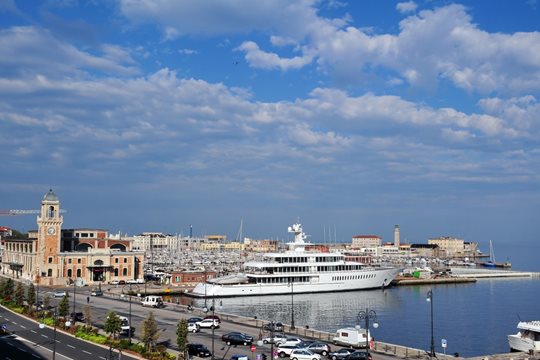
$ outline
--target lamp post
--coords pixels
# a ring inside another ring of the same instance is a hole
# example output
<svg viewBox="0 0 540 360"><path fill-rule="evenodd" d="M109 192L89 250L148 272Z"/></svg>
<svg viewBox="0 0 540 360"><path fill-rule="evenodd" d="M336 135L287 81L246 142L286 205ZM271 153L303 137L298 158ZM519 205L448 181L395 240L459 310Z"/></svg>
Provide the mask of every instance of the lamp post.
<svg viewBox="0 0 540 360"><path fill-rule="evenodd" d="M364 310L358 312L357 319L356 328L360 330L360 325L362 320L365 320L366 342L366 354L369 355L369 348L370 350L369 341L370 336L369 331L369 319L373 320L373 326L374 328L378 328L377 316L375 311L373 310L369 310L367 307L365 311L362 311Z"/></svg>
<svg viewBox="0 0 540 360"><path fill-rule="evenodd" d="M122 296L126 296L124 294L124 290L126 286L129 286L129 294L128 292L129 300L129 327L128 332L129 340L129 344L131 344L132 338L132 333L131 329L132 325L131 308L132 298L131 300L132 292L132 286L134 286L138 289L136 290L139 291L139 286L135 284L135 285L131 284L127 284L122 287Z"/></svg>
<svg viewBox="0 0 540 360"><path fill-rule="evenodd" d="M74 323L75 323L76 315L76 311L75 313L76 307L76 278L73 282L73 305L72 318Z"/></svg>
<svg viewBox="0 0 540 360"><path fill-rule="evenodd" d="M432 289L427 292L427 296L426 301L430 302L431 325L431 344L430 351L429 353L430 357L436 357L434 342L434 333L433 312L433 293Z"/></svg>
<svg viewBox="0 0 540 360"><path fill-rule="evenodd" d="M56 342L57 316L57 307L54 307L53 318L53 351L52 360L55 360L56 356ZM46 324L40 323L39 326L40 329L44 329ZM68 327L72 324L69 320L64 324Z"/></svg>
<svg viewBox="0 0 540 360"><path fill-rule="evenodd" d="M294 278L290 278L290 280L289 284L291 288L291 324L290 328L291 330L295 330L294 313Z"/></svg>
<svg viewBox="0 0 540 360"><path fill-rule="evenodd" d="M206 304L203 310L204 313L208 313L208 311L212 311L212 319L213 323L211 328L212 330L212 352L211 359L213 360L215 359L214 350L214 343L215 327L214 325L216 320L215 317L215 297L216 296L212 295L212 304L210 308L206 307ZM221 304L220 307L221 309Z"/></svg>

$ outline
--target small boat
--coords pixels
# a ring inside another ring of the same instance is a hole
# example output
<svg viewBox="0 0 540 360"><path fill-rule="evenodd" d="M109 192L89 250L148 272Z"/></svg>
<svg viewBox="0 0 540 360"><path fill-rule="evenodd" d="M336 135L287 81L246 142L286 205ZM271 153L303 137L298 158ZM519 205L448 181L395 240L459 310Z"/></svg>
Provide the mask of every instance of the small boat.
<svg viewBox="0 0 540 360"><path fill-rule="evenodd" d="M508 335L508 340L511 351L521 351L525 352L536 351L540 351L540 321L534 321L524 322L520 321L517 326L518 330L519 330L517 334Z"/></svg>
<svg viewBox="0 0 540 360"><path fill-rule="evenodd" d="M486 262L481 263L482 266L490 268L497 268L495 267L504 268L509 268L511 267L511 263L507 262L501 263L497 263L495 259L495 255L494 253L492 241L490 239L490 260Z"/></svg>

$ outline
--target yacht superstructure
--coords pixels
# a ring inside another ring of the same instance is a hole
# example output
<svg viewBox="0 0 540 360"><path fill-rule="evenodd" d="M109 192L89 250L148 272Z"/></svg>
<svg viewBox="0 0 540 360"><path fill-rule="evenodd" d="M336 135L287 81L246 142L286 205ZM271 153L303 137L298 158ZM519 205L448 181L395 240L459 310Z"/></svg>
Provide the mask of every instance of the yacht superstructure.
<svg viewBox="0 0 540 360"><path fill-rule="evenodd" d="M290 250L282 253L265 253L262 261L251 261L244 264L242 273L209 279L206 283L199 283L190 294L198 297L213 296L224 297L285 294L293 293L312 293L356 290L387 287L401 269L393 267L373 267L358 262L346 261L344 255L340 253L332 253L306 251L306 245L310 245L300 223L296 223L288 228L289 232L294 234L294 241L287 244Z"/></svg>

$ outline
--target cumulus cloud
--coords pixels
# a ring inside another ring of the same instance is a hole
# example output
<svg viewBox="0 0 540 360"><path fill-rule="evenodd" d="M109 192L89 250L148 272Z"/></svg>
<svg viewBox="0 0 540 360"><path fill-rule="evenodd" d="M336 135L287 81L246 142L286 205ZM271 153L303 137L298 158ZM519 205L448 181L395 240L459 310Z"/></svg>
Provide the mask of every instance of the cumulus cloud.
<svg viewBox="0 0 540 360"><path fill-rule="evenodd" d="M282 58L274 53L270 53L260 50L256 43L249 41L240 45L237 49L246 53L245 58L252 67L263 69L279 69L285 71L291 69L299 69L312 62L312 57L308 55L300 56L296 56L292 58Z"/></svg>
<svg viewBox="0 0 540 360"><path fill-rule="evenodd" d="M410 1L406 2L402 2L397 4L396 7L397 10L402 13L414 12L417 8L417 4L413 1Z"/></svg>

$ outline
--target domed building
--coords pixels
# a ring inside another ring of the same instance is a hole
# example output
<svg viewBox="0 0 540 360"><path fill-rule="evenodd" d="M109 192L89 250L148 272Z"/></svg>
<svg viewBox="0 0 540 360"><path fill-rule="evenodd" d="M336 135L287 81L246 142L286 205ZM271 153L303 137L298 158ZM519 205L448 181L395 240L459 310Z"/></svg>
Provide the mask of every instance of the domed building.
<svg viewBox="0 0 540 360"><path fill-rule="evenodd" d="M38 229L29 232L28 239L4 239L4 247L2 272L14 277L27 279L39 284L52 286L70 284L74 282L91 285L116 280L143 279L143 271L144 251L133 251L131 239L109 238L107 230L82 228L78 229L62 229L63 219L61 215L60 204L58 197L51 188L44 196L41 205L40 213L37 218Z"/></svg>

